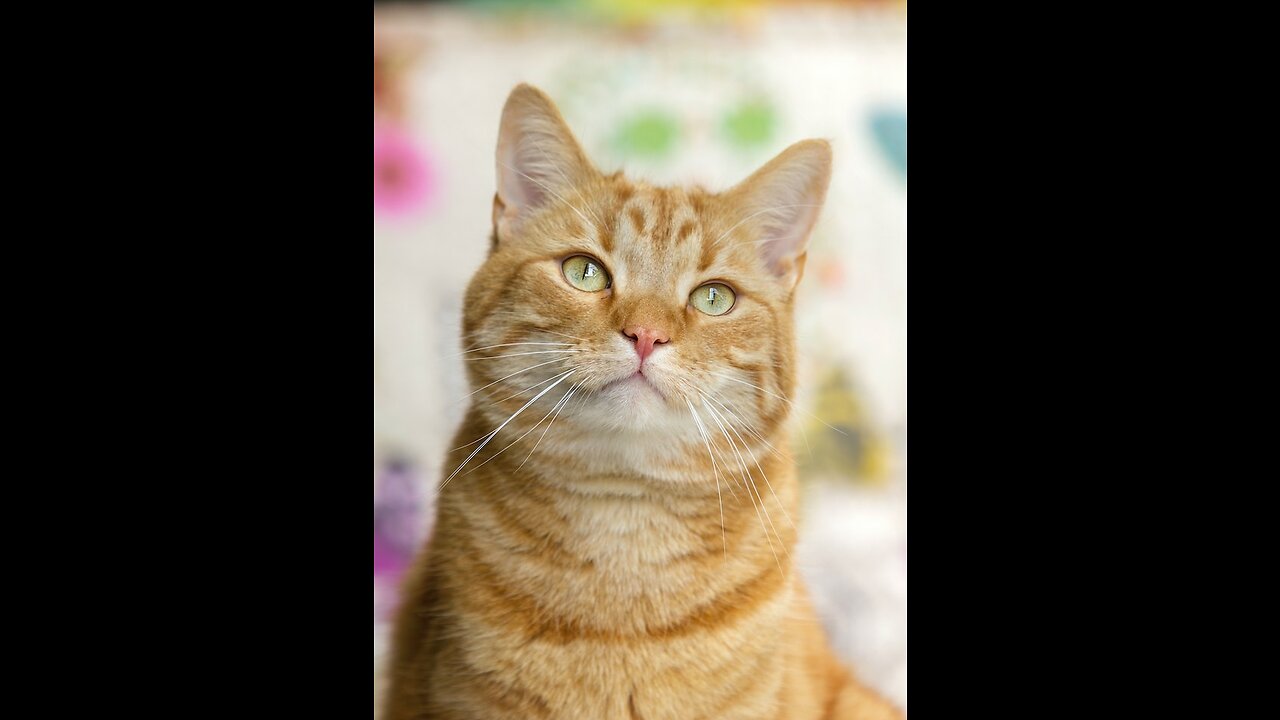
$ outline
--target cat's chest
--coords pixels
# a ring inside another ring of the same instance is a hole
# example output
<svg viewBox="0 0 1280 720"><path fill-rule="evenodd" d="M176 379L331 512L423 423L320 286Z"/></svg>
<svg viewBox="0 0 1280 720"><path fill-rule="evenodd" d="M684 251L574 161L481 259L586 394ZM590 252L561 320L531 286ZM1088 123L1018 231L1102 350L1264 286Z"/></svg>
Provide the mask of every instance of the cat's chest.
<svg viewBox="0 0 1280 720"><path fill-rule="evenodd" d="M532 638L491 634L470 635L458 649L466 657L465 674L445 663L441 677L456 680L473 672L489 678L499 677L510 695L536 704L542 716L563 720L686 720L690 717L713 717L740 701L732 695L748 672L754 686L738 717L753 718L753 707L769 709L783 674L785 654L780 652L780 621L762 618L745 620L733 627L705 628L668 637L621 636L606 632L565 635L552 633ZM460 695L479 699L478 717L490 717L488 688L475 695L474 688L460 688ZM758 717L773 717L764 711Z"/></svg>
<svg viewBox="0 0 1280 720"><path fill-rule="evenodd" d="M635 707L645 719L713 716L728 678L748 667L765 679L780 665L778 649L792 587L791 577L769 556L754 551L729 517L729 533L721 533L719 502L627 493L601 485L562 493L527 486L521 502L504 500L510 496L477 493L474 501L450 507L466 514L466 523L446 522L446 530L464 534L446 564L448 606L439 609L449 622L444 632L455 660L440 665L441 677L502 677L515 694L558 709L552 718L630 718Z"/></svg>
<svg viewBox="0 0 1280 720"><path fill-rule="evenodd" d="M591 562L606 582L626 584L631 577L643 583L671 571L673 562L704 547L703 519L695 513L684 512L677 501L609 494L575 494L557 500L553 510L567 521L559 528L559 539L569 551Z"/></svg>

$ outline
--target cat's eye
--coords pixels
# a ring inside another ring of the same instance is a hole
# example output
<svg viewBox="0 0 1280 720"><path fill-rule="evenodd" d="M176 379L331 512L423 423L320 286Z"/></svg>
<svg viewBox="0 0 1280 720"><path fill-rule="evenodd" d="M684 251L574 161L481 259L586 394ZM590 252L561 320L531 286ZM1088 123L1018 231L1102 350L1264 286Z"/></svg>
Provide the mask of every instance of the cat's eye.
<svg viewBox="0 0 1280 720"><path fill-rule="evenodd" d="M576 255L565 260L562 264L562 270L566 279L575 288L588 292L596 292L611 287L611 278L600 262L588 256Z"/></svg>
<svg viewBox="0 0 1280 720"><path fill-rule="evenodd" d="M730 310L734 305L736 298L734 291L725 284L713 282L701 286L694 290L690 297L690 304L696 309L703 313L714 316L722 315Z"/></svg>

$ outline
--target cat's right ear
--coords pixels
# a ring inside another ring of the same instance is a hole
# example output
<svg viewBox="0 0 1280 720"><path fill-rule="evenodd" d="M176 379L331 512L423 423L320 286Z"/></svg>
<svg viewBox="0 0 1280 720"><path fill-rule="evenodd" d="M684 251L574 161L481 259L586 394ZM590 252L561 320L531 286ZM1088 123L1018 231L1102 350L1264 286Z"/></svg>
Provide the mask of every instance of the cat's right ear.
<svg viewBox="0 0 1280 720"><path fill-rule="evenodd" d="M494 201L493 218L496 238L500 243L533 211L551 202L561 202L573 187L591 178L597 172L586 157L553 102L541 91L527 84L520 84L510 93L503 110L496 153L497 169L497 190Z"/></svg>

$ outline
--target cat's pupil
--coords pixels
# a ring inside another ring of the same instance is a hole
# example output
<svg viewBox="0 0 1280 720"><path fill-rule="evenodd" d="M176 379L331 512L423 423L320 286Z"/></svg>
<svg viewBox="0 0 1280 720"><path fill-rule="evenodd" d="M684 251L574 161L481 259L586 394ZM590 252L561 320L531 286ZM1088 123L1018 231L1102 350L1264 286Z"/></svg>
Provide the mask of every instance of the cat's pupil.
<svg viewBox="0 0 1280 720"><path fill-rule="evenodd" d="M590 263L587 263L584 269L583 274L583 278L593 277L598 273L594 265Z"/></svg>

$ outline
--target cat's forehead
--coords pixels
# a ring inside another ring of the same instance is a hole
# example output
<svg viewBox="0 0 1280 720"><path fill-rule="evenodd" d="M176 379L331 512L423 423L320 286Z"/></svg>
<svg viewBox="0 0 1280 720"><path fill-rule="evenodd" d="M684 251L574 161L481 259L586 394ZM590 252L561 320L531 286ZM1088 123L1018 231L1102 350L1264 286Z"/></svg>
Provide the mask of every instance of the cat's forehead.
<svg viewBox="0 0 1280 720"><path fill-rule="evenodd" d="M659 187L622 182L615 177L603 215L598 218L597 238L613 262L617 274L650 284L664 284L678 282L683 278L716 272L733 260L723 247L717 245L718 209L713 195L699 188Z"/></svg>

